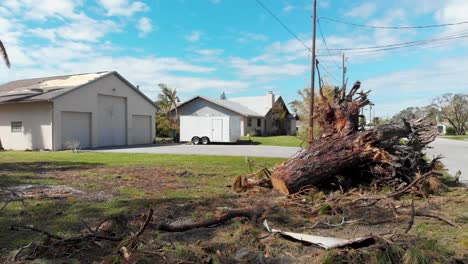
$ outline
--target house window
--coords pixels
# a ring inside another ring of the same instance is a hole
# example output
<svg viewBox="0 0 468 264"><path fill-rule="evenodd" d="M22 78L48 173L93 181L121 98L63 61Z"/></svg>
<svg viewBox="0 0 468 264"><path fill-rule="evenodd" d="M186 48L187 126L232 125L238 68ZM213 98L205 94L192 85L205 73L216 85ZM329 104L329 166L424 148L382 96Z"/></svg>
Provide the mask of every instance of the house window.
<svg viewBox="0 0 468 264"><path fill-rule="evenodd" d="M252 119L250 118L248 118L248 126L251 127L252 125Z"/></svg>
<svg viewBox="0 0 468 264"><path fill-rule="evenodd" d="M23 127L22 122L18 121L14 122L11 122L11 132L23 132Z"/></svg>
<svg viewBox="0 0 468 264"><path fill-rule="evenodd" d="M261 119L257 119L257 127L261 127Z"/></svg>

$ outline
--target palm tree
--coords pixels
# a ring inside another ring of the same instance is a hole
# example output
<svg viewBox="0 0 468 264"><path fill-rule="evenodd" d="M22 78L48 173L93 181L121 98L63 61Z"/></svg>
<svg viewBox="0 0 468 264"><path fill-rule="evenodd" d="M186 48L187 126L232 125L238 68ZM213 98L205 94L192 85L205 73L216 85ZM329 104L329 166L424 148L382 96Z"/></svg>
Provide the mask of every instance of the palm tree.
<svg viewBox="0 0 468 264"><path fill-rule="evenodd" d="M4 60L7 67L10 68L10 62L8 56L8 55L4 46L1 40L0 41L0 52Z"/></svg>
<svg viewBox="0 0 468 264"><path fill-rule="evenodd" d="M176 122L177 124L178 116L177 103L180 102L179 98L178 98L176 89L173 89L167 86L166 84L161 83L157 85L161 88L161 90L162 94L168 98L174 107L175 111Z"/></svg>
<svg viewBox="0 0 468 264"><path fill-rule="evenodd" d="M155 102L159 108L159 113L164 115L168 118L170 118L170 114L172 106L172 102L163 94L159 94L158 97L158 101Z"/></svg>

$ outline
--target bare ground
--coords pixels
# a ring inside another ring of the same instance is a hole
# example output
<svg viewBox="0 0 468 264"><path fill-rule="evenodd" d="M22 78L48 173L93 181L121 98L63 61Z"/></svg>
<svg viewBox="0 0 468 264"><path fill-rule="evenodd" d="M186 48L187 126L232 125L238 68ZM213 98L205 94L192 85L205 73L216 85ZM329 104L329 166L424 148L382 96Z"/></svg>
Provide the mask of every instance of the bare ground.
<svg viewBox="0 0 468 264"><path fill-rule="evenodd" d="M118 213L101 212L83 217L82 221L70 222L60 226L44 225L45 229L59 229L62 235L79 235L85 221L92 226L108 215L117 215L126 221L129 231L136 231L145 218L149 206L155 209L155 213L139 247L133 254L132 259L141 263L341 263L395 263L394 258L403 261L405 257L410 260L412 248L423 254L421 263L466 263L468 255L468 195L466 187L448 187L427 198L415 198L415 207L431 209L457 225L452 226L438 219L416 216L414 224L408 234L404 234L411 216L402 214L394 215L393 206L404 209L411 208L411 197L405 197L400 201L359 202L350 206L350 202L360 198L380 194L363 191L324 193L316 191L293 197L286 197L268 189L255 188L243 193L236 193L226 186L231 180L215 174L197 174L189 171L149 167L99 167L91 168L74 168L48 171L38 170L36 176L43 179L58 181L59 185L54 184L33 186L16 185L17 191L24 193L24 198L36 202L25 205L16 204L11 210L8 206L0 217L9 218L22 216L21 223L32 222L32 217L57 220L86 212L86 208L78 212L64 210L60 207L34 213L34 206L42 206L49 198L65 207L83 201L87 203L109 203L123 195L130 198L117 205ZM179 233L157 231L156 226L161 223L188 223L210 218L232 208L265 207L266 211L259 222L267 219L271 226L283 230L325 236L352 238L371 235L377 236L377 243L369 247L358 249L323 250L316 247L275 235L269 235L260 224L251 223L244 219L236 219L215 227L201 228ZM96 250L58 257L78 260L83 263L90 263L94 261L115 261L119 258L115 251L116 243L96 245ZM0 239L1 251L4 261L11 260L15 249ZM170 196L175 192L189 193L198 190L197 196ZM9 231L3 234L10 239L25 232ZM24 244L38 238L35 234L24 239ZM46 254L39 258L52 258ZM10 222L5 220L0 222L5 224ZM92 199L88 198L100 194Z"/></svg>

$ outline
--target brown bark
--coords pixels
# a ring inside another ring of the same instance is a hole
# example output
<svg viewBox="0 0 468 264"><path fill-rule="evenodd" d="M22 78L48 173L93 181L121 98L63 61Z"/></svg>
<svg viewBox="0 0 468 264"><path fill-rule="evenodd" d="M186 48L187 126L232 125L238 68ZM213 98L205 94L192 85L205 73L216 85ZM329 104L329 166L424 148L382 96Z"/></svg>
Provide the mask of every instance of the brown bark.
<svg viewBox="0 0 468 264"><path fill-rule="evenodd" d="M435 138L436 134L435 128L423 119L406 121L400 124L395 123L380 125L365 131L360 129L358 123L360 109L370 103L367 97L369 92L358 92L361 83L357 81L347 95L345 88L336 90L333 100L326 98L320 89L321 102L315 111L317 113L315 117L321 128L321 136L317 143L302 151L277 168L273 173L271 179L274 188L285 194L295 193L305 186L329 182L338 175L353 179L371 175L375 177L375 184L388 183L400 184L404 182L409 182L416 172L426 172L429 166L423 159L422 149ZM400 142L402 138L408 138L408 143L404 144Z"/></svg>

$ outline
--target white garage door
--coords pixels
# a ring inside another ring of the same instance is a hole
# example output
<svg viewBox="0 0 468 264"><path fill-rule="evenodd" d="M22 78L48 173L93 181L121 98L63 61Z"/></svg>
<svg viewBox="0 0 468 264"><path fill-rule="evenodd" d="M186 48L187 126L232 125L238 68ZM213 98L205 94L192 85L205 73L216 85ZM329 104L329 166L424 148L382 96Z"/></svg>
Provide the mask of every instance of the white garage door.
<svg viewBox="0 0 468 264"><path fill-rule="evenodd" d="M151 130L152 123L152 119L151 116L143 115L133 115L132 120L132 144L145 144L152 143Z"/></svg>
<svg viewBox="0 0 468 264"><path fill-rule="evenodd" d="M126 99L122 97L118 97L102 95L98 95L98 138L98 146L109 146L126 145L126 140Z"/></svg>
<svg viewBox="0 0 468 264"><path fill-rule="evenodd" d="M71 148L73 144L78 143L80 148L87 148L91 147L91 113L79 112L74 112L62 111L61 116L61 120L62 148L65 149Z"/></svg>

